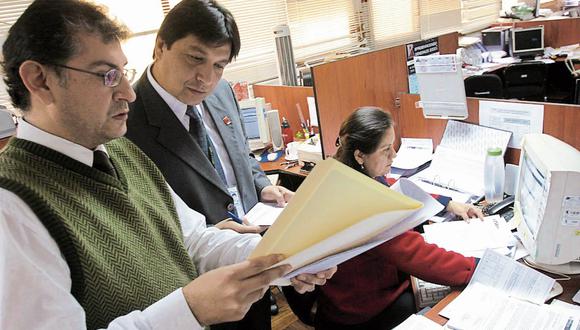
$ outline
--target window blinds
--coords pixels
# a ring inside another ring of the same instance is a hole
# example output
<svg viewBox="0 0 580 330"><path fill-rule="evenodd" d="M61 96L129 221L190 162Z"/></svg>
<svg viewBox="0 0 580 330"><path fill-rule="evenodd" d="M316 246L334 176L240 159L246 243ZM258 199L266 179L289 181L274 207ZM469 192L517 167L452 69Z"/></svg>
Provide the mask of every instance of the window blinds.
<svg viewBox="0 0 580 330"><path fill-rule="evenodd" d="M398 44L402 44L454 31L466 33L489 26L497 17L502 0L218 0L220 4L229 9L236 19L242 40L242 46L238 58L226 67L224 77L231 81L244 80L254 82L275 78L277 74L273 27L284 24L289 25L296 62L320 58L335 52L348 52L362 49L378 49ZM180 0L92 0L108 6L111 13L129 26L134 35L123 47L129 59L129 67L141 71L150 63L156 32L167 10L177 4ZM32 0L0 0L0 42L11 25ZM147 14L134 15L134 10L137 6ZM5 93L2 87L0 94Z"/></svg>
<svg viewBox="0 0 580 330"><path fill-rule="evenodd" d="M461 33L469 33L489 27L492 23L497 21L501 7L501 0L462 0L461 4L462 6L462 26Z"/></svg>
<svg viewBox="0 0 580 330"><path fill-rule="evenodd" d="M284 0L222 0L219 3L231 11L237 23L241 38L241 48L238 57L230 64L225 68L224 77L231 81L239 81L248 80L253 82L271 79L277 76L274 35L273 30L274 27L281 24L287 24L286 9L286 5Z"/></svg>
<svg viewBox="0 0 580 330"><path fill-rule="evenodd" d="M378 49L390 46L418 40L420 39L419 10L419 0L374 0L369 2L368 8L365 13L369 18L364 20L367 22L370 32L370 38L369 42L372 49Z"/></svg>
<svg viewBox="0 0 580 330"><path fill-rule="evenodd" d="M421 37L423 39L434 37L443 34L461 30L461 7L460 0L420 0L419 6L420 10L420 15Z"/></svg>

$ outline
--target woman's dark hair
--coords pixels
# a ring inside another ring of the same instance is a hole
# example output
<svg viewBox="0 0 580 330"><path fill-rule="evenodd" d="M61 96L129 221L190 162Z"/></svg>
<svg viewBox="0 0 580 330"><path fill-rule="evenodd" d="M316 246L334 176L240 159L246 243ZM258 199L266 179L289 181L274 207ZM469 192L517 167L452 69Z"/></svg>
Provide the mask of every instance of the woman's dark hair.
<svg viewBox="0 0 580 330"><path fill-rule="evenodd" d="M354 156L355 151L358 150L365 154L370 154L377 150L383 137L388 129L394 126L391 114L377 107L362 107L357 109L342 123L336 143L338 149L335 155L335 159L367 175L366 170L359 165Z"/></svg>
<svg viewBox="0 0 580 330"><path fill-rule="evenodd" d="M42 64L61 64L65 63L78 52L79 42L78 37L79 33L98 33L102 38L103 42L107 43L113 40L125 40L129 35L129 31L125 26L114 21L108 17L105 9L89 2L74 0L36 0L27 8L10 29L2 50L4 60L2 64L5 76L4 81L13 105L21 110L26 111L30 106L30 97L29 92L23 83L19 74L19 69L22 63L28 60L33 60ZM54 69L59 73L58 67Z"/></svg>
<svg viewBox="0 0 580 330"><path fill-rule="evenodd" d="M207 45L218 47L229 43L231 46L230 61L238 55L241 45L239 33L237 25L230 11L223 7L213 0L183 0L174 7L167 15L161 25L157 37L164 41L169 50L174 42L190 35L197 37L200 41Z"/></svg>

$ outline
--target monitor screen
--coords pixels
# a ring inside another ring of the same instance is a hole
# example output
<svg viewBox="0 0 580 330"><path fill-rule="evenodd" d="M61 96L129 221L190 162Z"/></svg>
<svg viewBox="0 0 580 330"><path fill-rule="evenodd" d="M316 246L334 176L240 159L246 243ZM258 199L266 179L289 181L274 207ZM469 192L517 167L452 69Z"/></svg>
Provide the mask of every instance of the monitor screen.
<svg viewBox="0 0 580 330"><path fill-rule="evenodd" d="M522 158L520 178L520 183L518 194L519 200L521 204L522 216L533 237L537 236L538 229L542 218L540 212L545 203L545 196L546 178L545 174L541 172L539 168L527 154L524 154Z"/></svg>
<svg viewBox="0 0 580 330"><path fill-rule="evenodd" d="M259 139L260 135L257 117L256 108L252 107L253 108L243 108L240 110L243 124L245 129L246 134L248 139Z"/></svg>
<svg viewBox="0 0 580 330"><path fill-rule="evenodd" d="M538 26L540 27L535 27L523 29L512 29L512 55L514 56L529 55L542 54L544 47L544 31L543 26Z"/></svg>

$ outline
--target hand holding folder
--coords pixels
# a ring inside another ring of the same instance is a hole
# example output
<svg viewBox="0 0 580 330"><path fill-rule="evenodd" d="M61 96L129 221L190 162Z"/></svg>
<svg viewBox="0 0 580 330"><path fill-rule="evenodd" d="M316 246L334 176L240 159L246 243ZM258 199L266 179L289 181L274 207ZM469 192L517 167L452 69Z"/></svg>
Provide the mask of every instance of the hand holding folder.
<svg viewBox="0 0 580 330"><path fill-rule="evenodd" d="M249 258L276 253L284 254L287 258L279 264L289 263L293 270L327 258L319 270L326 269L351 258L383 242L372 240L389 228L397 227L397 235L412 228L417 224L408 217L422 207L422 203L397 192L333 159L327 159L317 165L300 187L293 198L270 228ZM311 268L307 273L313 273L317 270Z"/></svg>

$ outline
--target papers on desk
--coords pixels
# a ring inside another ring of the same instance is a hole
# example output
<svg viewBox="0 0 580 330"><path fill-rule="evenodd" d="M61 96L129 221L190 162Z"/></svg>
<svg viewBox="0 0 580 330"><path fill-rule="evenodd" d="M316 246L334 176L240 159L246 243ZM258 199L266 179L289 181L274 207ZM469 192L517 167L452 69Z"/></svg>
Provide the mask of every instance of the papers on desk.
<svg viewBox="0 0 580 330"><path fill-rule="evenodd" d="M448 250L457 252L465 256L472 256L481 258L487 249L494 249L503 255L508 255L511 251L511 247L516 246L516 240L511 233L503 219L496 215L485 217L483 221L476 219L471 220L469 223L464 221L455 221L431 224L423 226L425 239L429 243L437 244L440 247Z"/></svg>
<svg viewBox="0 0 580 330"><path fill-rule="evenodd" d="M392 330L437 330L444 329L443 327L436 323L423 316L413 314L403 322Z"/></svg>
<svg viewBox="0 0 580 330"><path fill-rule="evenodd" d="M400 177L408 177L416 173L421 167L432 159L433 149L433 143L432 139L402 138L401 141L401 145L397 153L397 157L393 160L390 176L396 179Z"/></svg>
<svg viewBox="0 0 580 330"><path fill-rule="evenodd" d="M505 152L511 133L495 129L457 121L448 121L443 137L433 156L430 166L410 178L428 192L448 196L459 202L466 202L472 196L480 196L484 194L483 177L483 171L487 149L491 147L500 147Z"/></svg>
<svg viewBox="0 0 580 330"><path fill-rule="evenodd" d="M460 295L439 313L443 316L449 318L448 327L454 329L577 329L580 320L577 313L566 309L553 308L543 304L556 280L488 249L480 261L470 282Z"/></svg>
<svg viewBox="0 0 580 330"><path fill-rule="evenodd" d="M245 215L247 220L249 221L251 225L268 226L272 225L277 218L284 209L284 207L278 207L276 203L265 203L259 202Z"/></svg>

